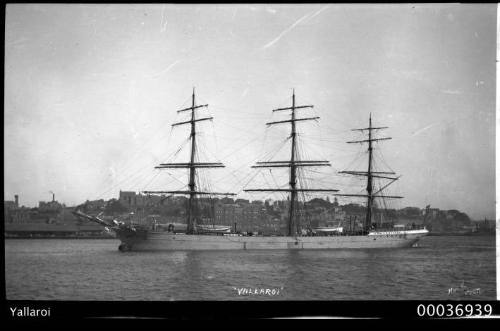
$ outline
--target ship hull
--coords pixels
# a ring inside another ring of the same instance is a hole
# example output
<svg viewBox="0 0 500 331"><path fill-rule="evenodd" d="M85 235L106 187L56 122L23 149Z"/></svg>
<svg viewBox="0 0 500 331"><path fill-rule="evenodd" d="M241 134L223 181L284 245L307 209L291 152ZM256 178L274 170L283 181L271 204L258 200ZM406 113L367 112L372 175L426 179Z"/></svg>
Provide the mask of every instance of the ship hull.
<svg viewBox="0 0 500 331"><path fill-rule="evenodd" d="M125 251L165 251L188 250L286 250L323 249L358 249L381 248L398 248L411 247L421 238L427 234L427 230L410 230L408 231L376 232L365 235L351 235L288 237L244 236L212 235L191 235L149 231L141 236L121 236L119 232L117 234L121 241L120 250Z"/></svg>

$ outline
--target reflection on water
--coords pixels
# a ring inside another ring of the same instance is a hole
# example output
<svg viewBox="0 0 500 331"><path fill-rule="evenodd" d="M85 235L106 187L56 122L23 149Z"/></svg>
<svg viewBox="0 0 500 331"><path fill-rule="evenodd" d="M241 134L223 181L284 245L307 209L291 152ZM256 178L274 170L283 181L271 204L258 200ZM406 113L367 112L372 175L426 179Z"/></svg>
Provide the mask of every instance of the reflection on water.
<svg viewBox="0 0 500 331"><path fill-rule="evenodd" d="M118 240L6 240L5 250L6 258L6 287L8 299L49 300L301 300L382 300L439 299L496 299L495 268L495 237L427 237L420 241L419 248L397 249L350 250L232 251L125 252L117 252ZM470 288L481 288L480 293L466 297L459 293L449 294L448 289L460 286L463 282ZM269 295L271 289L279 291L278 295ZM243 289L251 294L241 295Z"/></svg>

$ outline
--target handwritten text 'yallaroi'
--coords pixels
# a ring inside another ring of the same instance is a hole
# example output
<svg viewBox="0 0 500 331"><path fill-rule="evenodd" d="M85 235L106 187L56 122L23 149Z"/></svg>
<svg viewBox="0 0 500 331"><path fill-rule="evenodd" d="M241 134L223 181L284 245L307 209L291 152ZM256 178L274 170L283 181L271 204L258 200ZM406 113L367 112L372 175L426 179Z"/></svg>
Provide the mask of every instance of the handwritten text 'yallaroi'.
<svg viewBox="0 0 500 331"><path fill-rule="evenodd" d="M237 291L238 295L260 295L275 296L280 295L280 294L283 289L283 287L279 288L271 288L273 289L267 288L239 288L233 287L233 289Z"/></svg>

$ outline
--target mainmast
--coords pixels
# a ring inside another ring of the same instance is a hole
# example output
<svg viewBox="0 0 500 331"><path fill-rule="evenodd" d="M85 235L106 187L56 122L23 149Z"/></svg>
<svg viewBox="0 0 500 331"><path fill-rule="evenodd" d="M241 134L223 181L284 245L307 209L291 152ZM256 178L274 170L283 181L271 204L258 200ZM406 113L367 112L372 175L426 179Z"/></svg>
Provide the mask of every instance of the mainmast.
<svg viewBox="0 0 500 331"><path fill-rule="evenodd" d="M192 100L191 113L191 148L189 168L189 189L190 189L188 205L187 210L187 232L192 234L193 230L193 204L195 196L195 183L196 169L194 166L196 150L196 129L195 108L196 104L195 99L195 89L193 88Z"/></svg>
<svg viewBox="0 0 500 331"><path fill-rule="evenodd" d="M291 189L290 196L289 218L288 227L288 235L291 236L294 231L298 232L297 224L294 224L294 218L295 202L297 198L296 183L296 167L295 163L296 149L296 136L295 113L295 94L293 89L292 97L291 118L291 140L292 138L291 147L290 175L289 184Z"/></svg>
<svg viewBox="0 0 500 331"><path fill-rule="evenodd" d="M384 175L394 175L394 172L379 172L373 171L373 147L372 143L375 141L387 140L392 139L391 137L373 138L373 131L378 130L386 129L389 127L372 127L372 121L371 114L370 112L369 125L367 128L356 129L352 129L352 131L359 131L363 132L368 131L368 140L350 141L346 143L368 143L368 167L367 172L357 171L341 171L341 173L358 176L366 176L367 178L366 195L356 194L334 194L338 196L344 196L367 197L367 205L366 216L364 226L364 231L369 231L372 223L373 208L374 198L403 198L400 196L388 196L378 195L381 191L400 178L398 177L393 177L381 176ZM373 178L389 179L391 181L375 193L373 193Z"/></svg>
<svg viewBox="0 0 500 331"><path fill-rule="evenodd" d="M285 123L291 123L291 132L290 136L291 140L291 154L290 161L279 161L259 162L251 168L255 168L288 167L290 169L289 180L289 188L287 189L270 188L262 189L244 189L245 192L290 192L290 202L288 222L288 236L297 236L300 232L300 224L296 217L297 193L300 192L338 192L338 190L332 189L307 189L297 188L297 167L316 166L331 166L328 161L299 160L299 156L296 149L297 141L296 122L301 121L316 120L320 117L296 118L296 109L313 108L313 105L308 105L296 106L295 101L295 94L293 89L291 108L289 107L274 109L273 112L291 110L291 116L290 120L265 123L268 126Z"/></svg>
<svg viewBox="0 0 500 331"><path fill-rule="evenodd" d="M372 218L373 198L373 194L372 169L372 125L371 112L369 119L368 138L368 151L369 155L368 162L367 185L367 189L366 187L368 197L367 198L367 209L365 225L366 224L370 225Z"/></svg>
<svg viewBox="0 0 500 331"><path fill-rule="evenodd" d="M189 168L189 176L188 191L143 191L147 194L163 194L167 193L174 194L185 194L189 195L187 210L187 233L191 234L195 233L195 200L197 195L236 195L233 193L220 193L197 191L196 182L196 168L221 168L225 167L222 163L196 162L197 145L196 144L196 122L211 120L214 118L212 117L196 118L196 109L204 108L208 107L208 104L202 105L196 105L195 90L193 87L192 102L191 106L177 111L179 113L189 111L191 112L191 120L172 124L172 127L180 125L190 124L191 126L190 141L191 139L190 161L187 163L163 163L155 167L157 169L163 169L167 168L171 169L180 168Z"/></svg>

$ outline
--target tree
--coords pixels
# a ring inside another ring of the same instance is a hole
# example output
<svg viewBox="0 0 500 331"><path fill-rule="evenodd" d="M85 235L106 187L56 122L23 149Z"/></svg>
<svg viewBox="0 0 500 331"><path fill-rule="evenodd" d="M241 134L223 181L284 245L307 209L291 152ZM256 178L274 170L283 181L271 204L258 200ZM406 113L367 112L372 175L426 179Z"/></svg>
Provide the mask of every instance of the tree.
<svg viewBox="0 0 500 331"><path fill-rule="evenodd" d="M331 203L322 199L318 198L315 198L306 203L310 206L315 207L320 207L327 208L327 209L331 207Z"/></svg>
<svg viewBox="0 0 500 331"><path fill-rule="evenodd" d="M123 206L118 200L111 200L106 206L104 210L104 213L107 215L111 215L124 213L129 211L127 207Z"/></svg>

